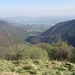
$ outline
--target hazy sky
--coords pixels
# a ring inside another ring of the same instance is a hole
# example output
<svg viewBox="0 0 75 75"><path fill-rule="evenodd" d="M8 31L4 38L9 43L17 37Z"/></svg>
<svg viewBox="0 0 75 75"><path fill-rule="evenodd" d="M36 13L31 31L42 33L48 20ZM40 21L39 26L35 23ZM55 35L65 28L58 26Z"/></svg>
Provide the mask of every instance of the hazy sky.
<svg viewBox="0 0 75 75"><path fill-rule="evenodd" d="M55 16L70 15L75 15L75 0L0 0L0 17L4 17L17 16Z"/></svg>

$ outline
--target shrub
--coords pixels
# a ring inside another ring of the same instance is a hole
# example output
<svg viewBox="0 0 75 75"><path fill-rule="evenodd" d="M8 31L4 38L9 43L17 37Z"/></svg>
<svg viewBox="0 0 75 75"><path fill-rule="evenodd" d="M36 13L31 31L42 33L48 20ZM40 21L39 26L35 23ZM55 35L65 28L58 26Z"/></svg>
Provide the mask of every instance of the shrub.
<svg viewBox="0 0 75 75"><path fill-rule="evenodd" d="M75 48L71 50L73 51L72 52L70 60L71 62L75 63Z"/></svg>
<svg viewBox="0 0 75 75"><path fill-rule="evenodd" d="M19 60L24 59L22 60L27 59L35 59L48 60L48 56L47 51L44 50L35 46L31 45L21 44L23 45L18 44L20 45L15 45L8 48L7 47L7 52L4 59L9 60L17 60L21 59Z"/></svg>
<svg viewBox="0 0 75 75"><path fill-rule="evenodd" d="M50 60L55 58L55 54L58 49L58 47L53 45L42 43L40 44L37 45L37 46L45 50L46 52L47 50L48 56Z"/></svg>
<svg viewBox="0 0 75 75"><path fill-rule="evenodd" d="M74 57L75 53L74 55L75 51L74 53L75 50L71 50L73 49L73 47L64 42L60 41L62 42L55 43L57 44L54 44L50 45L52 44L47 44L43 43L37 44L37 47L39 47L47 51L49 59L52 60L56 60L54 59L59 60L69 60L69 62L71 58L72 60L75 59L75 55Z"/></svg>
<svg viewBox="0 0 75 75"><path fill-rule="evenodd" d="M35 47L34 46L30 56L30 59L37 59L48 60L48 56L47 51L44 50L40 48Z"/></svg>
<svg viewBox="0 0 75 75"><path fill-rule="evenodd" d="M55 55L55 58L59 60L69 59L67 60L69 60L71 56L71 49L68 47L62 46L61 45Z"/></svg>

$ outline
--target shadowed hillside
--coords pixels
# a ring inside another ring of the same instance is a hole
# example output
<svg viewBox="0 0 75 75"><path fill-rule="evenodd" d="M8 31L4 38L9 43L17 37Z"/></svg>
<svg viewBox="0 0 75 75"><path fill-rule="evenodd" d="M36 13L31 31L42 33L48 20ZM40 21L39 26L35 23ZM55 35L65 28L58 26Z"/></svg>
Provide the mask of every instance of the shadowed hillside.
<svg viewBox="0 0 75 75"><path fill-rule="evenodd" d="M34 43L43 42L47 43L51 43L58 42L58 40L62 40L67 42L72 45L75 46L75 42L74 44L75 40L75 20L69 20L71 21L62 22L57 24L46 31L39 36L37 37L40 37L35 40L35 36L31 39L30 37L26 39L29 43L30 42L32 41ZM38 40L38 42L35 41ZM42 37L41 38L41 36L42 36ZM40 38L40 39L39 40L39 38Z"/></svg>

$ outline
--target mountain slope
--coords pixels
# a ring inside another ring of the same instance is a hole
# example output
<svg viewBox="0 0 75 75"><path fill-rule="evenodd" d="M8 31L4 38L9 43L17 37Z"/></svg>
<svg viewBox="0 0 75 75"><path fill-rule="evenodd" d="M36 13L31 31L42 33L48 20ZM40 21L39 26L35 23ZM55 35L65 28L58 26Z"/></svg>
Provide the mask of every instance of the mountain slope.
<svg viewBox="0 0 75 75"><path fill-rule="evenodd" d="M39 38L40 38L40 40L38 39L38 42L54 43L53 42L56 42L60 40L67 41L70 44L74 46L75 46L75 20L70 20L70 21L62 22L55 25L55 26L52 27L40 35ZM33 36L33 40L35 40ZM43 36L43 37L40 37L40 36ZM57 38L56 38L57 35ZM43 37L45 37L43 38ZM41 39L43 39L41 40ZM53 38L53 39L52 39ZM28 40L28 39L27 39ZM31 40L32 40L32 39ZM47 40L47 41L46 41ZM52 41L52 42L51 42ZM35 43L35 42L34 43Z"/></svg>
<svg viewBox="0 0 75 75"><path fill-rule="evenodd" d="M72 37L75 33L74 34L75 30L75 20L71 20L71 21L62 22L57 24L43 33L40 35L44 36L57 35L55 34L62 36L66 34L67 35L71 35Z"/></svg>
<svg viewBox="0 0 75 75"><path fill-rule="evenodd" d="M41 36L48 36L55 35L59 35L63 41L66 41L70 44L74 46L75 46L75 20L71 20L71 21L62 22L57 24L48 30L41 34Z"/></svg>
<svg viewBox="0 0 75 75"><path fill-rule="evenodd" d="M22 43L24 38L25 38L29 35L28 34L25 30L23 30L14 26L12 26L12 24L4 21L0 21L0 46L8 46L14 43Z"/></svg>

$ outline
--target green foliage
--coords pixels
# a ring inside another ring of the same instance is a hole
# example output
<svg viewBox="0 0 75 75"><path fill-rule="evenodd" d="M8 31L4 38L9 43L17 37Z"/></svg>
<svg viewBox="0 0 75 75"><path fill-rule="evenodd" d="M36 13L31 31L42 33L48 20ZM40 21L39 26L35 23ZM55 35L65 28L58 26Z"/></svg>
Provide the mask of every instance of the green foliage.
<svg viewBox="0 0 75 75"><path fill-rule="evenodd" d="M70 60L71 62L75 63L75 48L73 48Z"/></svg>
<svg viewBox="0 0 75 75"><path fill-rule="evenodd" d="M30 70L34 68L31 66L26 66L22 68L25 70Z"/></svg>
<svg viewBox="0 0 75 75"><path fill-rule="evenodd" d="M68 62L63 62L53 61L49 61L35 60L30 60L26 59L28 60L20 60L18 61L19 63L20 64L16 63L15 64L12 62L18 62L16 61L12 61L0 60L0 75L75 75L75 64ZM54 62L55 62L55 64L51 63ZM47 64L49 67L46 67ZM15 65L16 64L18 65Z"/></svg>
<svg viewBox="0 0 75 75"><path fill-rule="evenodd" d="M65 66L66 68L67 66L68 70L72 70L73 66L72 64L68 63L66 63Z"/></svg>
<svg viewBox="0 0 75 75"><path fill-rule="evenodd" d="M57 51L58 48L59 47L48 44L42 43L44 44L40 43L42 44L38 44L37 46L45 50L46 51L47 51L49 59L54 59L56 51Z"/></svg>
<svg viewBox="0 0 75 75"><path fill-rule="evenodd" d="M29 59L35 59L48 60L48 55L46 51L42 49L32 45L20 44L22 45L18 44L20 45L9 46L11 47L7 48L7 52L5 58L3 59L10 60L16 60Z"/></svg>
<svg viewBox="0 0 75 75"><path fill-rule="evenodd" d="M61 42L56 43L58 44L51 44L53 45L50 44L40 43L36 45L26 44L19 44L11 46L7 48L5 48L2 50L0 50L0 59L13 60L20 60L31 59L35 60L33 59L37 60L35 59L48 60L66 60L71 62L75 62L75 47L74 49L71 45L70 47L67 43L61 41Z"/></svg>
<svg viewBox="0 0 75 75"><path fill-rule="evenodd" d="M52 60L69 60L70 61L72 57L74 60L75 56L74 58L75 53L74 55L75 52L73 51L75 51L73 47L68 45L67 43L60 41L62 42L55 43L57 44L51 44L53 45L49 44L41 43L37 44L37 47L39 47L47 51L49 59Z"/></svg>

